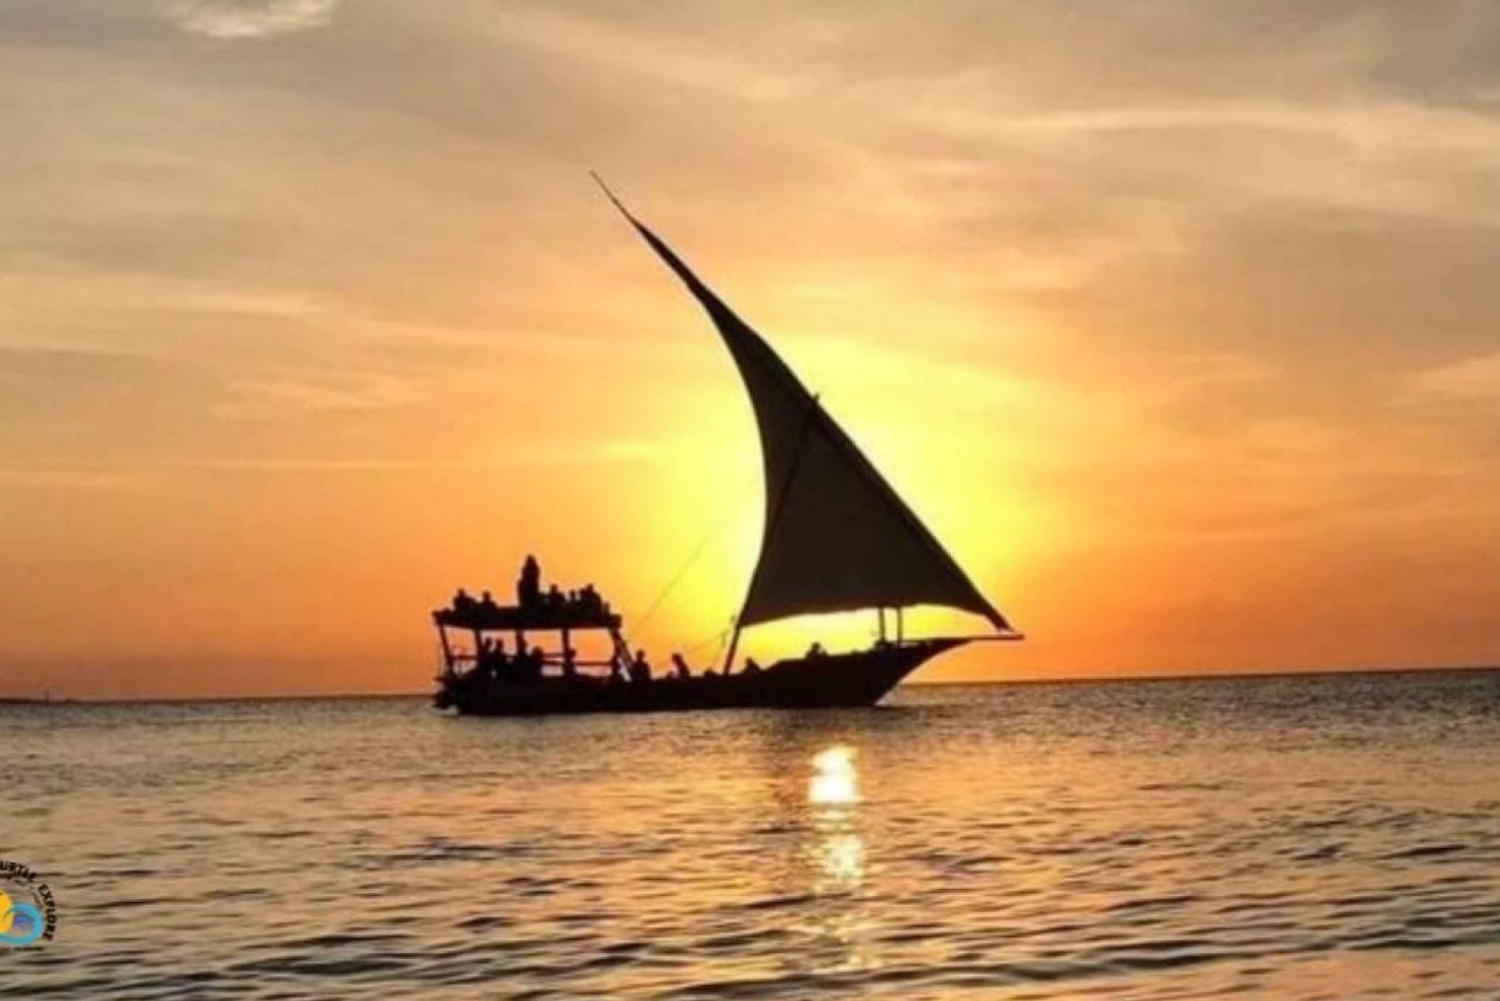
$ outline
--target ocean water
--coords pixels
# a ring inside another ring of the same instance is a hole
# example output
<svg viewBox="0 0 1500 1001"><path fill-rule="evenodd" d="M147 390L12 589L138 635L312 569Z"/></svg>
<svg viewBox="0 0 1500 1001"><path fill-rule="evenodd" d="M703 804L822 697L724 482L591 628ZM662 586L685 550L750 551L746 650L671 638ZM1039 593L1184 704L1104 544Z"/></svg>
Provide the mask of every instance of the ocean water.
<svg viewBox="0 0 1500 1001"><path fill-rule="evenodd" d="M1209 998L1500 998L1500 673L1449 673L1215 681L905 688L880 709L813 713L725 713L505 721L443 718L417 698L0 708L1 855L37 868L58 900L58 939L44 947L0 953L0 996L91 998Z"/></svg>

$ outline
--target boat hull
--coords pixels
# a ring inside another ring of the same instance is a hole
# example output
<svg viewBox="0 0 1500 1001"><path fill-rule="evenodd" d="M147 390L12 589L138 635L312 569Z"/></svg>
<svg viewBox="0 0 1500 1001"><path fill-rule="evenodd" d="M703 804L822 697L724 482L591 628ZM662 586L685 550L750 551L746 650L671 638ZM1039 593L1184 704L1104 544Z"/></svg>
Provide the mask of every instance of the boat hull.
<svg viewBox="0 0 1500 1001"><path fill-rule="evenodd" d="M462 678L444 680L434 702L440 708L455 708L460 715L517 716L611 712L651 712L759 708L820 708L861 707L875 704L904 678L933 657L965 642L961 639L937 639L877 647L870 650L781 661L759 672L685 679L660 679L645 683L613 682L590 678L572 679L548 678L529 683L491 681L486 684Z"/></svg>

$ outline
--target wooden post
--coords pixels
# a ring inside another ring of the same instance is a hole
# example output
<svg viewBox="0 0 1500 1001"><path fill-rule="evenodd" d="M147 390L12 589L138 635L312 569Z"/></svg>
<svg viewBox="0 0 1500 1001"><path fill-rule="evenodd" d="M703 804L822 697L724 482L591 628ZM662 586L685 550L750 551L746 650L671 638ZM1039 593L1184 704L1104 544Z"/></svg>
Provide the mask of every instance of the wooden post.
<svg viewBox="0 0 1500 1001"><path fill-rule="evenodd" d="M441 646L444 658L445 673L449 675L455 674L451 649L446 632L446 627L440 623L438 625Z"/></svg>
<svg viewBox="0 0 1500 1001"><path fill-rule="evenodd" d="M903 617L904 607L898 605L896 608L896 623L897 645L900 646L904 639L904 624Z"/></svg>
<svg viewBox="0 0 1500 1001"><path fill-rule="evenodd" d="M885 611L884 606L877 606L879 625L879 639L882 644L887 641L887 631Z"/></svg>
<svg viewBox="0 0 1500 1001"><path fill-rule="evenodd" d="M728 649L728 653L723 665L722 671L726 677L730 675L734 659L740 639L741 628L736 618L736 623L730 644Z"/></svg>
<svg viewBox="0 0 1500 1001"><path fill-rule="evenodd" d="M617 628L612 626L609 632L613 641L613 652L611 662L612 669L617 667L621 673L627 673L631 663L631 657L628 645Z"/></svg>

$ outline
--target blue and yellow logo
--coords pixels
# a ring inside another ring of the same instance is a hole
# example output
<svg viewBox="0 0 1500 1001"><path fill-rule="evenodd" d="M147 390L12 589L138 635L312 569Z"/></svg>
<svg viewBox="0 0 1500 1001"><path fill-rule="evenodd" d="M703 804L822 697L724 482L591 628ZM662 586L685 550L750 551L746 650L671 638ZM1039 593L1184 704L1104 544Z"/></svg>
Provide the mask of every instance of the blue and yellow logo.
<svg viewBox="0 0 1500 1001"><path fill-rule="evenodd" d="M56 925L55 903L50 890L28 867L17 863L0 860L0 946L22 947L53 938Z"/></svg>
<svg viewBox="0 0 1500 1001"><path fill-rule="evenodd" d="M42 937L46 928L45 920L39 908L30 903L14 901L4 890L0 890L0 944L12 946L21 946L30 945Z"/></svg>

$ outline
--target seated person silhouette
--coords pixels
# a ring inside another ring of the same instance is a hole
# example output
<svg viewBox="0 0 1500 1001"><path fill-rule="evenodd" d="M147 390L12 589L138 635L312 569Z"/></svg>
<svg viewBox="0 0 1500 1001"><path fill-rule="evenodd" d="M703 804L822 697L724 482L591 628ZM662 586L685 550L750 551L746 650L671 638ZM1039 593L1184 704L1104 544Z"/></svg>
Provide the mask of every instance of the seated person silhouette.
<svg viewBox="0 0 1500 1001"><path fill-rule="evenodd" d="M744 663L743 673L750 674L758 674L763 670L760 664L752 657L748 657Z"/></svg>
<svg viewBox="0 0 1500 1001"><path fill-rule="evenodd" d="M686 680L691 678L691 671L687 663L681 653L672 653L671 660L674 667L674 672L673 676L681 680Z"/></svg>
<svg viewBox="0 0 1500 1001"><path fill-rule="evenodd" d="M452 601L452 608L456 611L462 612L471 609L475 604L474 600L467 592L464 588L459 588L456 593Z"/></svg>
<svg viewBox="0 0 1500 1001"><path fill-rule="evenodd" d="M494 642L491 638L486 637L481 639L475 654L474 670L476 677L483 681L487 681L495 675L497 664Z"/></svg>
<svg viewBox="0 0 1500 1001"><path fill-rule="evenodd" d="M599 594L592 583L588 583L579 591L578 600L579 605L586 615L597 616L602 612L603 605Z"/></svg>
<svg viewBox="0 0 1500 1001"><path fill-rule="evenodd" d="M804 658L811 660L823 658L827 655L825 650L820 642L814 641L809 647Z"/></svg>
<svg viewBox="0 0 1500 1001"><path fill-rule="evenodd" d="M507 656L503 641L496 641L497 676L506 681L515 681L517 677L517 668L520 652L519 647L516 656Z"/></svg>
<svg viewBox="0 0 1500 1001"><path fill-rule="evenodd" d="M651 681L651 669L646 657L645 649L638 649L630 667L630 680L635 683L646 683Z"/></svg>
<svg viewBox="0 0 1500 1001"><path fill-rule="evenodd" d="M561 611L565 609L566 605L566 600L564 595L560 588L554 583L549 588L546 594L546 605L550 610L557 611Z"/></svg>
<svg viewBox="0 0 1500 1001"><path fill-rule="evenodd" d="M495 600L489 590L483 590L479 604L487 610L497 608Z"/></svg>

